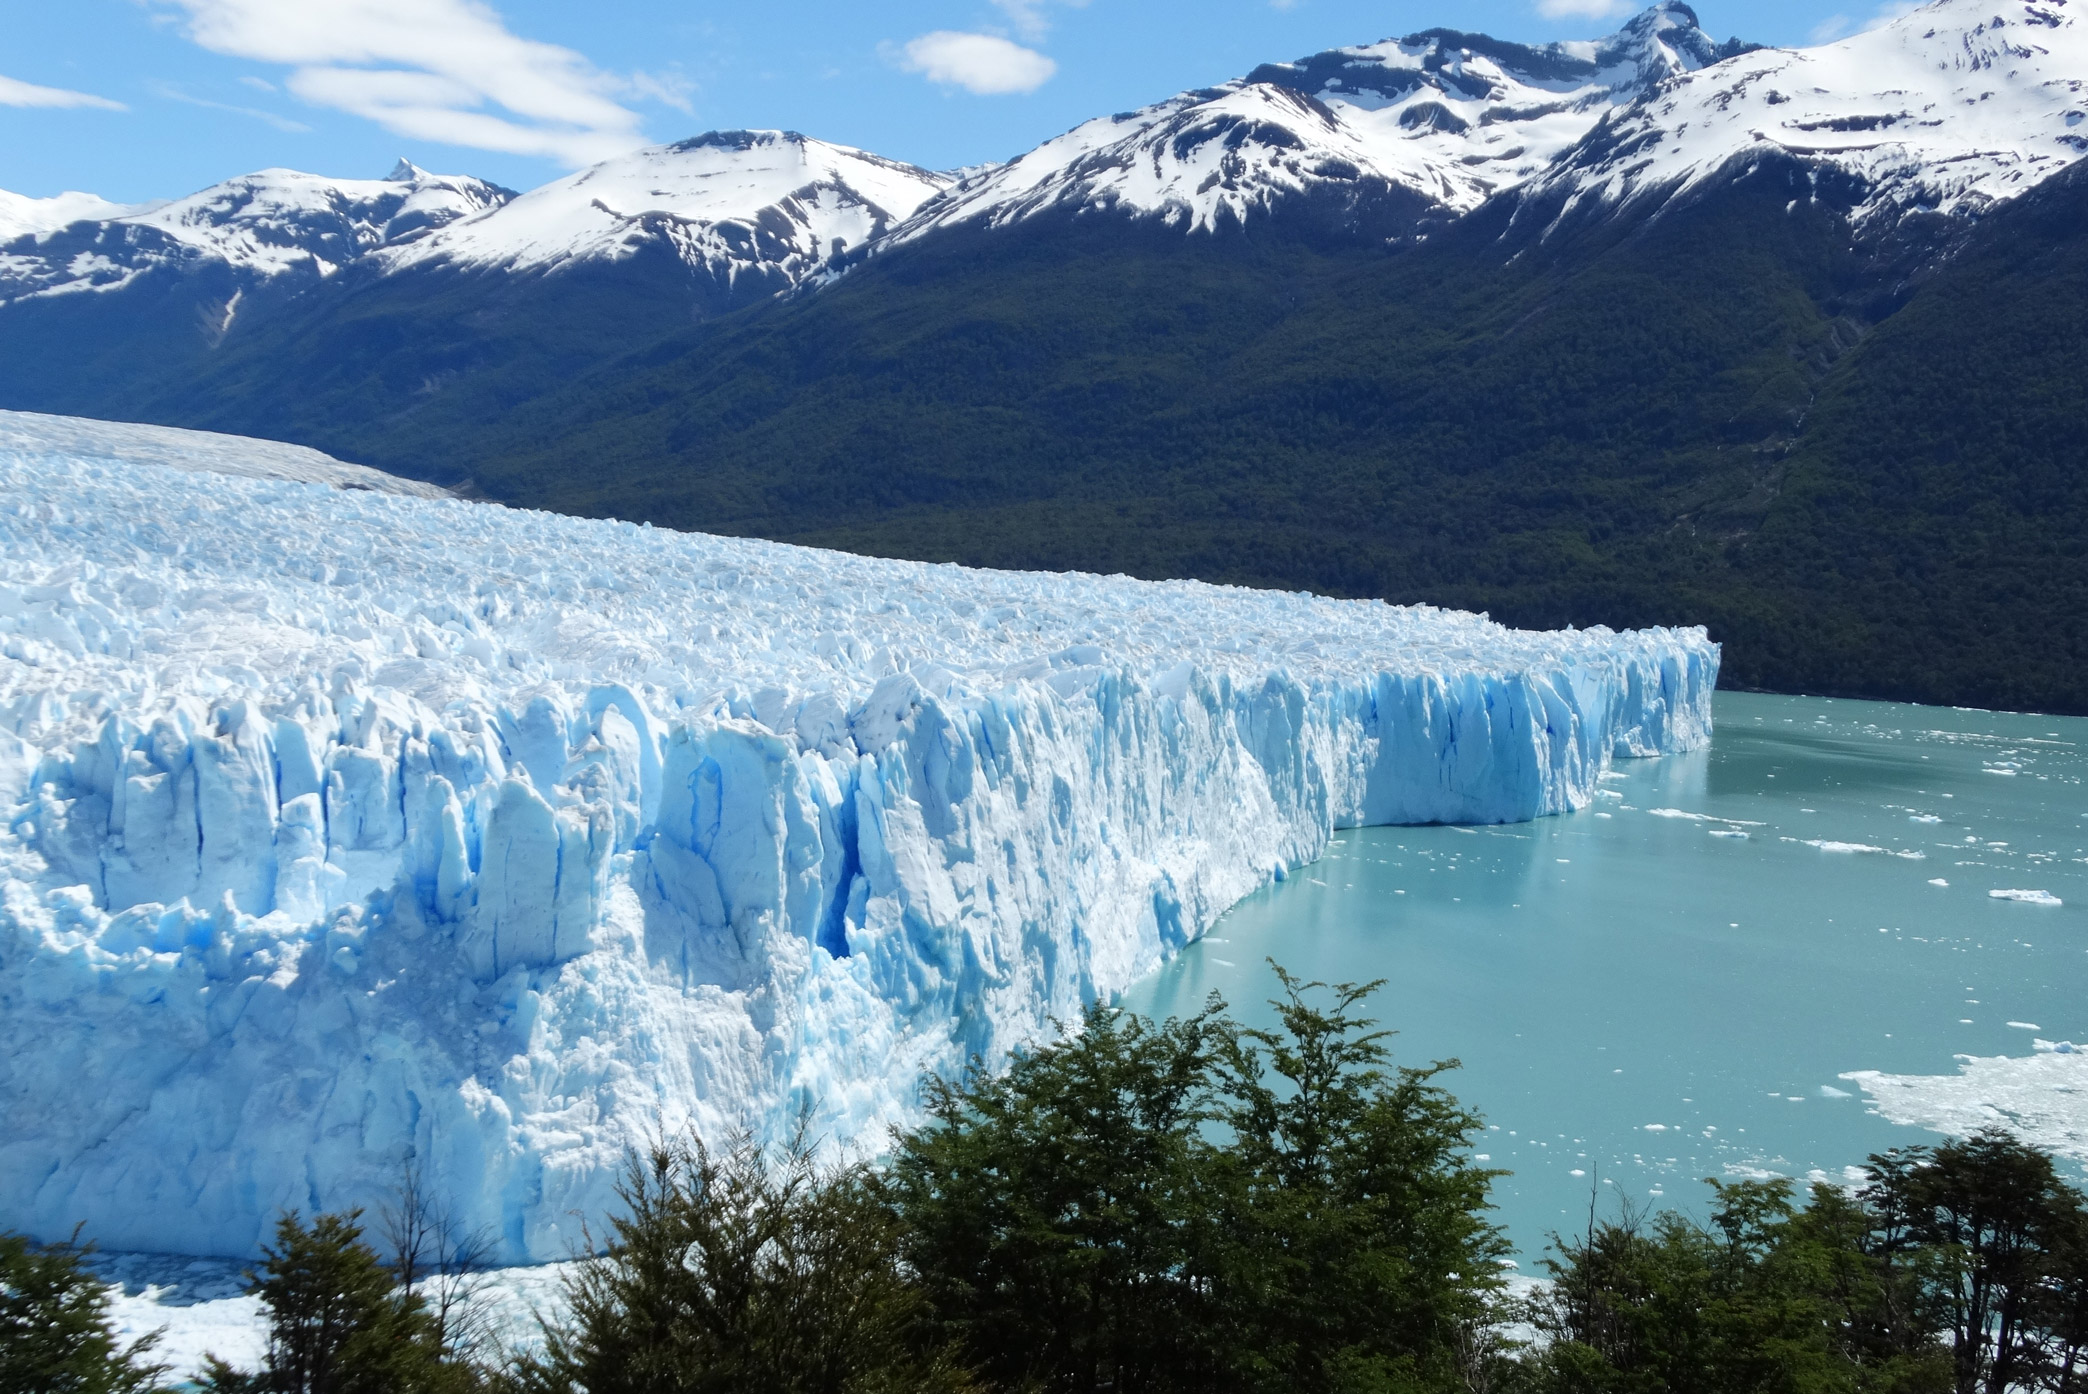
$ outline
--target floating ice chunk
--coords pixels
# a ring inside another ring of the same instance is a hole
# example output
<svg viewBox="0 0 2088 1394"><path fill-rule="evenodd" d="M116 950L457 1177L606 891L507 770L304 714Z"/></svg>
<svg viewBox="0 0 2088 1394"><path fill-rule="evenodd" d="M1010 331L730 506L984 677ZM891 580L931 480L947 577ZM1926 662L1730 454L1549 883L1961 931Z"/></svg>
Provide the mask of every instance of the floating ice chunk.
<svg viewBox="0 0 2088 1394"><path fill-rule="evenodd" d="M1646 811L1652 816L1665 818L1717 823L1739 827L1754 827L1767 826L1762 822L1755 820L1742 820L1686 811L1673 808L1653 808Z"/></svg>
<svg viewBox="0 0 2088 1394"><path fill-rule="evenodd" d="M1734 828L1711 828L1706 830L1709 836L1721 838L1745 840L1749 838L1749 834L1745 830Z"/></svg>
<svg viewBox="0 0 2088 1394"><path fill-rule="evenodd" d="M2010 1021L2005 1024L2010 1028L2034 1031L2043 1029L2038 1024L2019 1021Z"/></svg>
<svg viewBox="0 0 2088 1394"><path fill-rule="evenodd" d="M2063 904L2061 898L2043 889L1993 889L1988 892L1990 898L2012 901L2043 906L2059 906Z"/></svg>
<svg viewBox="0 0 2088 1394"><path fill-rule="evenodd" d="M1872 1111L1895 1123L1920 1127L1952 1136L1968 1136L1988 1126L2006 1129L2029 1143L2072 1158L2088 1161L2088 1053L2075 1050L2069 1043L2036 1042L2037 1053L2027 1057L1960 1057L1957 1075L1893 1075L1875 1071L1848 1072L1840 1077L1853 1082L1869 1096Z"/></svg>
<svg viewBox="0 0 2088 1394"><path fill-rule="evenodd" d="M1828 1099L1843 1099L1853 1097L1852 1092L1842 1090L1830 1085L1820 1085L1819 1090L1820 1097Z"/></svg>
<svg viewBox="0 0 2088 1394"><path fill-rule="evenodd" d="M1744 1163L1726 1163L1723 1169L1727 1176L1742 1180L1757 1181L1772 1181L1785 1179L1784 1173Z"/></svg>
<svg viewBox="0 0 2088 1394"><path fill-rule="evenodd" d="M1926 883L1933 886L1946 888L1950 885L1946 878L1932 878Z"/></svg>

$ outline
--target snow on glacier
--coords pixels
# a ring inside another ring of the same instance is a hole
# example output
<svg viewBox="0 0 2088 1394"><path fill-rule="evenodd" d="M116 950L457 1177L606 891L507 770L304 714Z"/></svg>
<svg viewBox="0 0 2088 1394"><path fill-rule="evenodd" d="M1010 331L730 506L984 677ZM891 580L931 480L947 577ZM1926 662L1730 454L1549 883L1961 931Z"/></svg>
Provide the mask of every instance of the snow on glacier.
<svg viewBox="0 0 2088 1394"><path fill-rule="evenodd" d="M1519 820L1580 807L1613 758L1687 749L1706 741L1719 652L1699 630L1517 632L1469 614L1176 582L964 570L337 487L93 458L15 416L0 454L0 1054L0 1225L58 1239L80 1222L106 1248L244 1256L279 1211L381 1202L409 1152L512 1263L563 1258L605 1207L623 1150L663 1129L783 1128L803 1110L823 1137L867 1146L913 1113L920 1073L1000 1057L1157 966L1249 891L1320 855L1333 828L1367 823Z"/></svg>
<svg viewBox="0 0 2088 1394"><path fill-rule="evenodd" d="M309 447L203 431L0 409L0 454L17 451L61 455L77 459L157 465L175 469L319 483L337 487L434 498L452 497L451 491L432 484L402 478L366 466L344 463Z"/></svg>

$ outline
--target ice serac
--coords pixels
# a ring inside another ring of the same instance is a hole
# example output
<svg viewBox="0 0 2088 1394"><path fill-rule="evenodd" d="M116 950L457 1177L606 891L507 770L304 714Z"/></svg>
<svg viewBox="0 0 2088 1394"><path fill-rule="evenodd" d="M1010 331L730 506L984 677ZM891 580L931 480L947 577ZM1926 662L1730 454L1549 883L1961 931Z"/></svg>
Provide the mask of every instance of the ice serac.
<svg viewBox="0 0 2088 1394"><path fill-rule="evenodd" d="M0 807L0 1226L61 1238L77 1223L111 1248L247 1254L279 1210L375 1203L410 1154L513 1261L562 1257L604 1206L623 1149L664 1129L784 1128L803 1109L826 1137L867 1143L913 1115L921 1073L999 1057L1164 962L1243 895L1320 855L1335 828L1378 822L1519 820L1576 809L1612 759L1687 749L1706 740L1719 651L1699 630L1517 632L1468 614L1221 587L921 565L467 504L82 457L17 429L0 449Z"/></svg>

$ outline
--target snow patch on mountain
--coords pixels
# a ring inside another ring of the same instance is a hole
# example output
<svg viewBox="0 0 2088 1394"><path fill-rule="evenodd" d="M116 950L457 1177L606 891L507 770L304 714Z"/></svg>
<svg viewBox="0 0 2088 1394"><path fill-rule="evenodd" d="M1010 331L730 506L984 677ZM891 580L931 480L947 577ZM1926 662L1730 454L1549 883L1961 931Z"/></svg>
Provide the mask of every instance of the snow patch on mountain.
<svg viewBox="0 0 2088 1394"><path fill-rule="evenodd" d="M385 180L340 180L274 168L228 180L190 196L93 221L78 221L0 244L0 300L121 288L156 268L190 269L213 263L262 282L292 275L325 277L377 247L412 241L447 223L505 202L513 193L477 178L431 174L403 160Z"/></svg>
<svg viewBox="0 0 2088 1394"><path fill-rule="evenodd" d="M922 565L469 504L90 459L67 438L0 447L0 1117L0 1226L62 1239L77 1222L108 1248L247 1255L278 1213L380 1202L408 1156L512 1262L561 1258L610 1204L618 1159L661 1128L783 1130L804 1109L823 1136L865 1146L915 1113L920 1074L1000 1058L1161 964L1246 893L1321 855L1334 828L1365 823L1522 820L1582 806L1613 758L1688 749L1707 739L1719 651L1697 630L1518 632L1469 614L1203 585Z"/></svg>
<svg viewBox="0 0 2088 1394"><path fill-rule="evenodd" d="M80 221L105 221L143 211L148 205L121 205L80 191L67 191L51 197L38 199L0 189L0 246L21 237L47 233Z"/></svg>
<svg viewBox="0 0 2088 1394"><path fill-rule="evenodd" d="M554 270L577 262L619 260L662 245L687 264L729 278L753 268L776 272L794 285L824 262L883 233L953 181L952 177L790 132L733 130L631 152L568 176L380 258L388 270L435 263L514 270Z"/></svg>
<svg viewBox="0 0 2088 1394"><path fill-rule="evenodd" d="M1537 187L1567 192L1567 208L1593 199L1612 204L1647 192L1664 195L1699 184L1748 155L1781 152L1843 171L1861 181L1856 221L1923 211L1969 215L2023 192L2077 161L2088 148L2088 30L2079 7L2065 0L1939 0L1867 32L1812 49L1760 49L1703 71L1678 75L1640 105L1619 114Z"/></svg>
<svg viewBox="0 0 2088 1394"><path fill-rule="evenodd" d="M1330 51L1288 64L1270 64L1217 88L1188 92L1142 110L1093 120L957 187L894 236L900 242L960 223L1006 226L1048 210L1109 210L1155 216L1193 231L1242 222L1301 196L1314 195L1355 203L1401 195L1413 206L1458 215L1542 171L1616 107L1636 100L1664 80L1745 49L1709 40L1686 5L1670 0L1640 14L1615 35L1596 41L1526 46L1448 30Z"/></svg>

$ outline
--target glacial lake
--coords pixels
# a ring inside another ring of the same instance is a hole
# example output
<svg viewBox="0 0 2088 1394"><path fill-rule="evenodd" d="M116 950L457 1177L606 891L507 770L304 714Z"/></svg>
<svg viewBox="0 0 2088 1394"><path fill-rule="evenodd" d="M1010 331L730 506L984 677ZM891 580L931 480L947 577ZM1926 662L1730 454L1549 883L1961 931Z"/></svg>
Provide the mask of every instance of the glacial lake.
<svg viewBox="0 0 2088 1394"><path fill-rule="evenodd" d="M1122 1005L1157 1016L1190 1014L1215 990L1254 1024L1271 1023L1269 957L1299 976L1327 981L1388 980L1373 1004L1398 1064L1462 1061L1439 1080L1488 1121L1480 1151L1509 1174L1495 1184L1498 1215L1531 1273L1551 1234L1584 1226L1593 1194L1614 1215L1618 1197L1705 1214L1708 1176L1840 1174L1874 1151L1938 1138L1877 1116L1847 1071L1953 1076L1959 1055L2030 1056L2034 1039L2088 1041L2088 720L1721 692L1712 746L1689 756L1619 762L1590 809L1525 825L1362 829L1339 834L1326 857L1244 902L1169 966L1126 993ZM2063 906L1992 898L1992 890L2044 891Z"/></svg>

